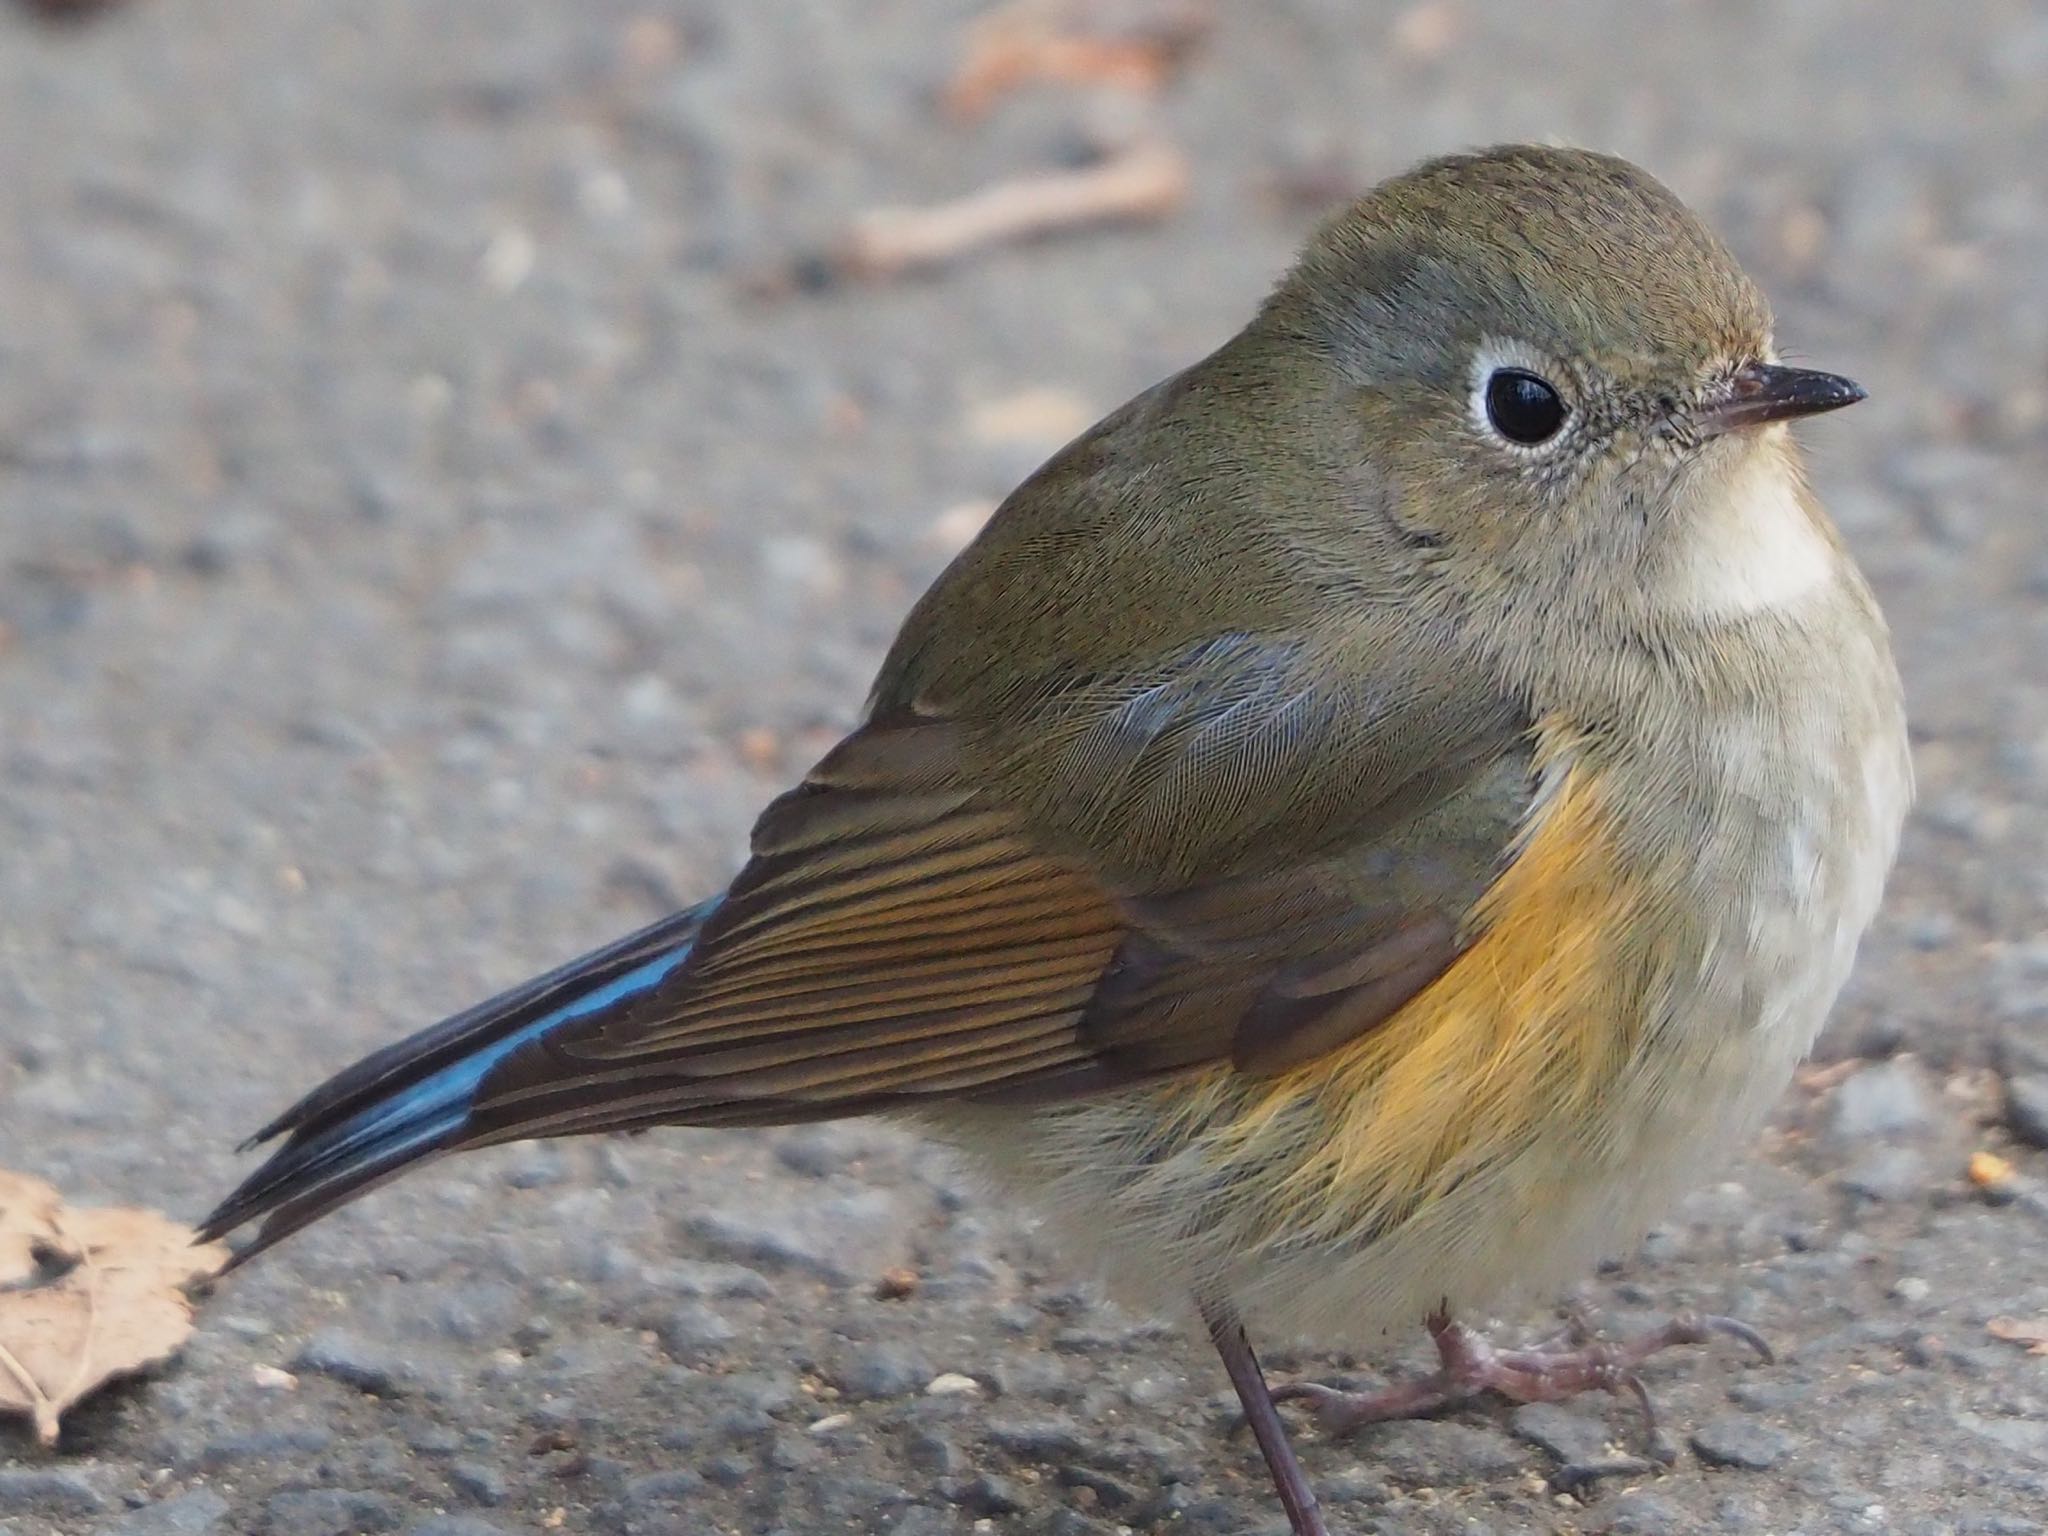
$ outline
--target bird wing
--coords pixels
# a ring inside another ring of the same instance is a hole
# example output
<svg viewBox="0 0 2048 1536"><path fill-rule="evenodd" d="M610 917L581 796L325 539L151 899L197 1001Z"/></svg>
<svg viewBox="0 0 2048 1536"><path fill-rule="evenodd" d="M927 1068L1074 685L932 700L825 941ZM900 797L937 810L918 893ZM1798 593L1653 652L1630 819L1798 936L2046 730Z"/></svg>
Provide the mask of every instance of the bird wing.
<svg viewBox="0 0 2048 1536"><path fill-rule="evenodd" d="M936 1098L1056 1099L1211 1061L1270 1071L1331 1048L1392 1014L1461 952L1466 917L1508 849L1530 801L1525 727L1505 704L1475 706L1473 680L1419 667L1403 687L1283 636L1208 638L1150 667L1062 682L1005 708L999 731L910 700L872 718L760 817L749 863L703 922L687 959L658 982L528 1042L493 1066L472 1099L465 1141L671 1123L755 1123L858 1113Z"/></svg>

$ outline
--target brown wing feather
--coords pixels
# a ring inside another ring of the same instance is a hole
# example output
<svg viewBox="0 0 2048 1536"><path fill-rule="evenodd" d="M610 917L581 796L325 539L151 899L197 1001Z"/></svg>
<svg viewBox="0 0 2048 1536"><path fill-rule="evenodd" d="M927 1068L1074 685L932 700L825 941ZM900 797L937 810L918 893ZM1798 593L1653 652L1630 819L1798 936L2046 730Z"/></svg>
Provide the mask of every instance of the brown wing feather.
<svg viewBox="0 0 2048 1536"><path fill-rule="evenodd" d="M669 1120L785 1119L828 1104L841 1113L914 1095L963 1093L1086 1064L1089 1054L1076 1026L1127 931L1112 898L1077 869L1032 849L1011 820L978 805L972 793L933 787L949 767L950 729L932 724L859 733L762 817L752 859L700 936L696 959L671 981L608 1017L601 1028L515 1056L488 1081L475 1110L480 1127L517 1122L523 1135L575 1128L589 1116L611 1123L643 1101Z"/></svg>
<svg viewBox="0 0 2048 1536"><path fill-rule="evenodd" d="M1274 875L1147 897L1116 896L1075 863L1036 849L1016 822L958 785L957 738L943 722L906 722L857 733L761 818L754 858L705 925L691 965L586 1031L543 1040L510 1059L483 1085L473 1123L479 1139L669 1122L724 1124L784 1121L876 1109L938 1095L1013 1101L1072 1095L1220 1059L1257 1072L1278 1070L1372 1028L1449 964L1461 948L1456 922L1482 889L1519 812L1522 769L1515 761L1429 812L1414 833L1440 856L1382 867L1350 855ZM1442 858L1462 829L1473 856Z"/></svg>

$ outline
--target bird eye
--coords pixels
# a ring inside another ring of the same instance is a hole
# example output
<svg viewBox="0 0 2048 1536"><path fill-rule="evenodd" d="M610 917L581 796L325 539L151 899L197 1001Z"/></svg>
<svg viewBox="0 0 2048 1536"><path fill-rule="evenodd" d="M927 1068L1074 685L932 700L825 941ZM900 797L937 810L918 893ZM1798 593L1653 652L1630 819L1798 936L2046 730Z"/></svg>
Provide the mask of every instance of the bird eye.
<svg viewBox="0 0 2048 1536"><path fill-rule="evenodd" d="M1569 412L1557 390L1543 378L1526 370L1502 367L1490 374L1485 391L1486 412L1491 425L1503 437L1516 444L1530 447L1548 440L1560 430Z"/></svg>

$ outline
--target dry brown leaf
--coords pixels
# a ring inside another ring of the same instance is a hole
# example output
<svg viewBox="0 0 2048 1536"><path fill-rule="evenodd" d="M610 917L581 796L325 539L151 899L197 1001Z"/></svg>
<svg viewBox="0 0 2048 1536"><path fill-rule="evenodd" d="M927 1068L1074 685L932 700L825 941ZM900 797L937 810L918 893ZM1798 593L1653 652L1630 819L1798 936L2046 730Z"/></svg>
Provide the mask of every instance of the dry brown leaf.
<svg viewBox="0 0 2048 1536"><path fill-rule="evenodd" d="M192 1230L156 1212L139 1208L70 1209L48 1184L0 1169L0 1285L0 1386L0 1411L28 1415L41 1444L55 1445L62 1414L101 1385L167 1358L192 1331L192 1307L184 1289L215 1274L229 1256L225 1244L192 1245Z"/></svg>
<svg viewBox="0 0 2048 1536"><path fill-rule="evenodd" d="M2035 1356L2048 1356L2048 1317L2024 1320L2003 1316L1993 1318L1986 1323L1986 1331L1993 1337L2003 1341L2026 1345L2028 1354Z"/></svg>
<svg viewBox="0 0 2048 1536"><path fill-rule="evenodd" d="M53 1265L72 1255L58 1246L54 1223L63 1202L54 1185L0 1168L0 1286L14 1286L31 1279L48 1265Z"/></svg>

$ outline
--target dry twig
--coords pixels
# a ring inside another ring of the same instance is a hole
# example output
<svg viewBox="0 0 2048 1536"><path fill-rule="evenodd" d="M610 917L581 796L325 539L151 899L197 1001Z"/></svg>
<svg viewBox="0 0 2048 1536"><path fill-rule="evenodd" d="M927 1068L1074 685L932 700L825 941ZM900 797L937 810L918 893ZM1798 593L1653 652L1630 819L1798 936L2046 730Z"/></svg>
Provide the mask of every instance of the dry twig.
<svg viewBox="0 0 2048 1536"><path fill-rule="evenodd" d="M1179 206L1186 194L1190 172L1183 156L1168 144L1151 140L1078 170L1037 174L997 183L958 199L926 207L878 209L858 218L829 260L835 271L869 280L938 268L990 247L1108 223L1147 221L1164 217Z"/></svg>
<svg viewBox="0 0 2048 1536"><path fill-rule="evenodd" d="M1076 4L1071 0L1011 0L982 17L972 28L965 57L943 94L943 110L956 121L977 121L1002 97L1035 80L1118 88L1141 94L1156 93L1206 38L1214 20L1209 6L1199 0L1138 0L1120 5Z"/></svg>

